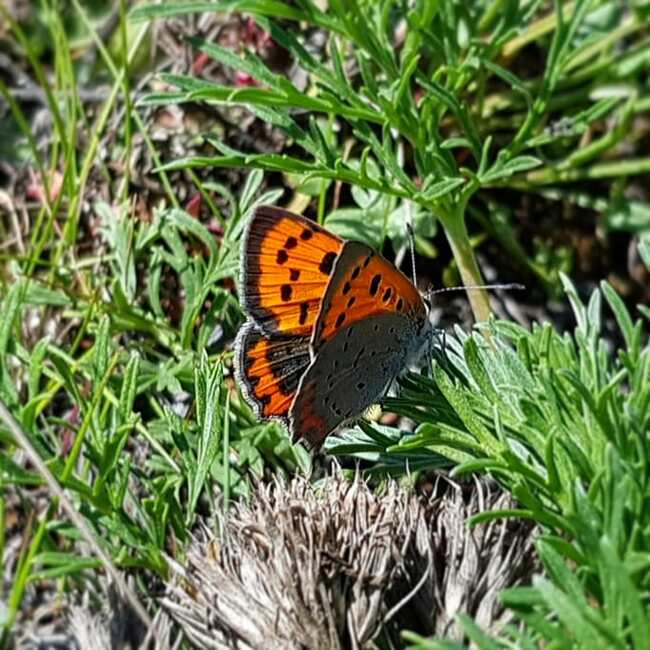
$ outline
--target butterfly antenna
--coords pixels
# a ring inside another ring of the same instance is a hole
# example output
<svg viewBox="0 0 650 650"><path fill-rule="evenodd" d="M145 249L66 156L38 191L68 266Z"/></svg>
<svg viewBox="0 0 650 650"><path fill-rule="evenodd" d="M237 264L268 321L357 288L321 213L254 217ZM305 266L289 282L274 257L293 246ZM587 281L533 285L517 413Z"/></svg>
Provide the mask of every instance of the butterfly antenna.
<svg viewBox="0 0 650 650"><path fill-rule="evenodd" d="M415 239L413 226L412 221L412 216L411 207L410 203L407 203L407 220L406 224L408 235L409 246L411 259L413 285L417 286L416 266L415 259Z"/></svg>
<svg viewBox="0 0 650 650"><path fill-rule="evenodd" d="M430 296L442 293L456 291L488 289L513 290L525 290L526 286L519 283L508 283L504 284L469 285L465 286L447 287L436 289L429 289L425 295Z"/></svg>

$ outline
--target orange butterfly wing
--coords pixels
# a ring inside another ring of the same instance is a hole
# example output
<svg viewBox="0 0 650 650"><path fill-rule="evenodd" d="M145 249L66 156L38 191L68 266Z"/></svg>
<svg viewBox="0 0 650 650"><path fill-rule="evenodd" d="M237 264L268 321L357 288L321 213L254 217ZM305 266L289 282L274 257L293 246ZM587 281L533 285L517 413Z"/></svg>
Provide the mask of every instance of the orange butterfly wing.
<svg viewBox="0 0 650 650"><path fill-rule="evenodd" d="M265 335L253 322L249 321L240 329L235 345L235 368L238 381L243 390L248 401L254 408L259 416L268 417L284 417L288 412L302 376L310 363L309 344L308 337L285 335Z"/></svg>
<svg viewBox="0 0 650 650"><path fill-rule="evenodd" d="M267 333L282 332L309 336L317 317L322 299L335 263L343 247L343 241L310 220L282 209L266 206L262 206L256 209L245 235L242 264L242 302L250 317Z"/></svg>
<svg viewBox="0 0 650 650"><path fill-rule="evenodd" d="M426 308L416 288L397 268L368 246L358 242L345 242L309 220L281 209L264 206L255 211L245 235L242 264L242 303L250 317L239 333L236 344L235 367L238 380L247 399L261 416L287 418L295 437L306 436L313 444L319 444L340 419L350 414L334 409L336 418L318 413L314 407L322 391L321 362L317 366L319 348L328 343L328 356L342 357L331 345L345 348L348 341L336 336L339 330L359 321L364 321L364 328L355 334L365 340L376 331L375 317L385 314L401 316L413 323L415 335L426 318ZM387 361L396 362L395 354L381 349ZM309 374L311 381L304 381Z"/></svg>
<svg viewBox="0 0 650 650"><path fill-rule="evenodd" d="M426 308L420 295L413 283L391 263L367 245L359 242L349 241L345 245L336 263L335 270L322 301L320 312L312 334L311 343L314 354L342 328L355 322L384 313L397 313L408 317L417 322L423 322L426 317Z"/></svg>

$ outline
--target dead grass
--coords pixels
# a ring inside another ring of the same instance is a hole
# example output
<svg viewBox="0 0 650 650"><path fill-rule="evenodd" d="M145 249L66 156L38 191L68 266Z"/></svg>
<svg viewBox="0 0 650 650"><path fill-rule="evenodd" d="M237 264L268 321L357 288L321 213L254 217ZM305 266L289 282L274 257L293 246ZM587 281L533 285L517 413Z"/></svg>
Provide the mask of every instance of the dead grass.
<svg viewBox="0 0 650 650"><path fill-rule="evenodd" d="M510 507L510 497L481 481L461 485L439 478L432 497L426 501L392 481L381 493L373 491L358 477L351 483L339 474L320 488L301 478L259 486L250 504L237 503L222 523L223 535L215 536L206 527L189 549L186 566L174 565L176 574L162 603L195 647L206 649L239 648L374 648L381 638L390 647L402 647L398 629L409 629L428 635L435 633L460 640L461 634L453 621L457 613L468 613L488 629L498 629L507 621L497 596L501 588L529 579L534 568L531 527L505 522L483 524L469 530L465 518L487 509Z"/></svg>

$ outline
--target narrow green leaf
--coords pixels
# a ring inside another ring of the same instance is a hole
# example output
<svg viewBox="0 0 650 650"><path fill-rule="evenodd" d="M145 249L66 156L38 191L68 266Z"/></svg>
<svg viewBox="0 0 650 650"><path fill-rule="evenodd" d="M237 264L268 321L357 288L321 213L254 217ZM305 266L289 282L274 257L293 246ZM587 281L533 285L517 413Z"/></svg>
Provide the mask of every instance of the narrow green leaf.
<svg viewBox="0 0 650 650"><path fill-rule="evenodd" d="M29 399L35 398L39 391L40 381L44 371L43 364L47 350L51 340L49 336L46 336L35 345L30 356L29 363L28 391Z"/></svg>
<svg viewBox="0 0 650 650"><path fill-rule="evenodd" d="M478 386L481 393L489 401L495 403L499 401L499 396L484 365L477 342L473 337L469 337L464 345L464 354L466 363L472 377Z"/></svg>
<svg viewBox="0 0 650 650"><path fill-rule="evenodd" d="M452 406L464 424L477 440L484 448L485 453L491 454L497 456L500 452L500 445L481 421L471 407L463 390L458 384L454 384L440 366L436 365L434 372L436 383L445 397Z"/></svg>
<svg viewBox="0 0 650 650"><path fill-rule="evenodd" d="M35 306L70 307L74 302L62 291L45 286L43 283L33 279L29 279L24 282L25 291L23 297L24 303Z"/></svg>
<svg viewBox="0 0 650 650"><path fill-rule="evenodd" d="M564 288L564 290L571 303L577 323L577 329L582 332L586 333L588 326L586 310L578 295L577 290L566 274L560 272L560 278Z"/></svg>
<svg viewBox="0 0 650 650"><path fill-rule="evenodd" d="M471 144L467 138L461 137L452 137L445 140L440 144L440 148L443 149L468 148L471 148Z"/></svg>
<svg viewBox="0 0 650 650"><path fill-rule="evenodd" d="M108 367L110 352L110 320L108 316L101 317L95 337L95 342L93 348L93 359L94 381L98 385L104 376Z"/></svg>
<svg viewBox="0 0 650 650"><path fill-rule="evenodd" d="M650 270L650 232L643 234L640 239L638 247L641 258L647 269Z"/></svg>
<svg viewBox="0 0 650 650"><path fill-rule="evenodd" d="M192 13L213 12L225 13L236 12L250 12L298 21L306 20L308 16L303 12L283 2L275 0L214 0L202 2L183 2L179 3L169 2L162 4L148 4L140 5L131 10L128 17L132 21L137 22L159 18L165 18Z"/></svg>
<svg viewBox="0 0 650 650"><path fill-rule="evenodd" d="M399 83L393 98L393 104L396 109L401 106L407 93L410 93L411 85L411 79L416 69L417 69L420 58L419 54L414 53L410 58L410 60L404 63L402 70L400 72L400 76Z"/></svg>
<svg viewBox="0 0 650 650"><path fill-rule="evenodd" d="M123 421L126 421L131 414L136 393L138 386L138 375L140 359L140 355L137 351L133 351L130 356L124 374L119 400L119 405L118 409Z"/></svg>
<svg viewBox="0 0 650 650"><path fill-rule="evenodd" d="M527 102L531 102L531 94L527 87L524 84L521 79L505 68L492 61L486 60L485 59L480 61L488 70L499 77L514 89L526 98Z"/></svg>
<svg viewBox="0 0 650 650"><path fill-rule="evenodd" d="M200 432L196 460L196 465L192 474L189 478L190 492L189 498L188 521L193 519L200 494L203 489L208 474L219 452L222 420L219 412L223 378L223 372L221 364L211 364L204 351L200 356L195 372L196 400L196 419Z"/></svg>
<svg viewBox="0 0 650 650"><path fill-rule="evenodd" d="M535 587L542 595L547 605L555 615L559 617L567 631L579 646L587 648L608 647L603 638L584 616L582 607L578 607L573 600L553 583L547 580L539 579L534 582Z"/></svg>
<svg viewBox="0 0 650 650"><path fill-rule="evenodd" d="M242 189L239 202L242 210L245 214L248 212L254 203L254 199L262 185L264 177L262 170L253 170L247 175L245 183Z"/></svg>
<svg viewBox="0 0 650 650"><path fill-rule="evenodd" d="M481 650L500 650L501 646L486 633L482 631L476 623L466 614L459 614L458 619L466 633L468 637L472 640L474 645Z"/></svg>
<svg viewBox="0 0 650 650"><path fill-rule="evenodd" d="M426 201L435 201L449 194L464 184L466 179L457 177L455 178L445 178L428 187L421 193L421 197Z"/></svg>
<svg viewBox="0 0 650 650"><path fill-rule="evenodd" d="M492 135L488 135L483 144L481 152L481 156L477 173L477 177L482 177L486 172L489 160L489 153L492 141Z"/></svg>
<svg viewBox="0 0 650 650"><path fill-rule="evenodd" d="M218 251L217 243L214 236L200 221L193 217L183 210L175 209L171 209L166 212L166 218L178 226L182 230L196 236L206 247L210 253L211 257L216 258Z"/></svg>
<svg viewBox="0 0 650 650"><path fill-rule="evenodd" d="M255 79L281 92L296 92L296 90L286 77L271 72L259 57L250 51L244 50L239 57L231 50L197 37L188 37L187 41L193 46L223 64L235 70L245 72Z"/></svg>
<svg viewBox="0 0 650 650"><path fill-rule="evenodd" d="M4 357L7 351L12 329L20 307L24 285L21 281L11 286L2 304L2 317L0 320L0 362L4 362Z"/></svg>
<svg viewBox="0 0 650 650"><path fill-rule="evenodd" d="M650 621L642 601L643 597L632 581L625 565L618 557L610 539L603 537L600 542L601 559L604 569L602 579L615 587L623 612L629 623L629 633L632 638L632 648L643 650L650 650L650 639L648 632ZM620 629L619 633L621 638L625 629Z"/></svg>
<svg viewBox="0 0 650 650"><path fill-rule="evenodd" d="M503 165L498 162L480 178L482 184L486 184L494 182L501 179L506 178L518 173L532 169L542 164L542 161L532 156L524 155L513 158Z"/></svg>
<svg viewBox="0 0 650 650"><path fill-rule="evenodd" d="M623 301L610 285L605 281L601 281L600 286L601 290L607 301L615 317L629 351L632 352L635 347L636 338L634 325L631 317Z"/></svg>

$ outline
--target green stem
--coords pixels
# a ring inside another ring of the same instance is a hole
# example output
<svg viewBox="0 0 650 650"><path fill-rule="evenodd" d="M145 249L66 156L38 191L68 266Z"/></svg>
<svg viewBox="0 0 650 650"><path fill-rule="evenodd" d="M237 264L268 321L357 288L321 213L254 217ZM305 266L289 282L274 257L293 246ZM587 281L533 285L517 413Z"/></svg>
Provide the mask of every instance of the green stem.
<svg viewBox="0 0 650 650"><path fill-rule="evenodd" d="M124 173L120 195L123 201L128 200L130 181L130 161L132 150L132 127L131 123L132 105L132 101L130 85L130 62L127 33L127 4L126 0L120 0L119 7L119 30L123 71L122 79L124 98Z"/></svg>
<svg viewBox="0 0 650 650"><path fill-rule="evenodd" d="M475 287L484 284L469 238L465 222L464 212L461 208L453 212L438 216L445 230L446 235L449 242L463 282L466 287ZM477 322L486 321L490 315L490 306L487 292L483 289L474 289L467 292L472 311Z"/></svg>
<svg viewBox="0 0 650 650"><path fill-rule="evenodd" d="M629 176L650 173L650 158L638 158L636 159L624 159L599 163L589 166L573 169L560 170L548 167L528 173L521 179L511 179L507 186L519 189L526 189L533 186L572 182L604 178Z"/></svg>
<svg viewBox="0 0 650 650"><path fill-rule="evenodd" d="M38 527L30 545L25 554L23 554L19 563L7 602L7 610L4 618L2 635L0 638L0 647L5 647L22 603L23 595L29 579L30 570L32 569L34 559L40 548L40 546L46 531L47 524L55 511L55 503L50 504L44 518L39 523Z"/></svg>
<svg viewBox="0 0 650 650"><path fill-rule="evenodd" d="M557 14L554 12L541 18L530 24L529 28L505 44L501 52L503 59L509 60L519 53L525 46L550 33L557 28ZM566 5L565 10L566 14L570 15L573 11L576 3L572 2Z"/></svg>

